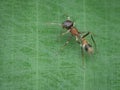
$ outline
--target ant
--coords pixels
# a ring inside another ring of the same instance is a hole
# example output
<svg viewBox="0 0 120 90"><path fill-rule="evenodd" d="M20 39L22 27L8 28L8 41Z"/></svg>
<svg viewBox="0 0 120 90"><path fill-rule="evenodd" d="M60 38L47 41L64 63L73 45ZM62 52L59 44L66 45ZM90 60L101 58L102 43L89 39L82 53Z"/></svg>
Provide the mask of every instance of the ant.
<svg viewBox="0 0 120 90"><path fill-rule="evenodd" d="M71 18L69 17L68 16L67 20L65 20L62 24L62 28L68 30L64 33L61 34L64 35L70 32L71 34L71 35L65 43L63 47L67 45L71 39L72 35L73 36L75 37L78 44L80 44L81 49L82 57L84 56L84 51L88 53L89 54L93 54L94 52L94 50L92 46L85 37L89 35L90 34L91 34L91 38L95 46L96 49L96 44L92 34L91 32L88 32L83 35L84 32L79 32L78 30L74 25L75 23L69 19Z"/></svg>

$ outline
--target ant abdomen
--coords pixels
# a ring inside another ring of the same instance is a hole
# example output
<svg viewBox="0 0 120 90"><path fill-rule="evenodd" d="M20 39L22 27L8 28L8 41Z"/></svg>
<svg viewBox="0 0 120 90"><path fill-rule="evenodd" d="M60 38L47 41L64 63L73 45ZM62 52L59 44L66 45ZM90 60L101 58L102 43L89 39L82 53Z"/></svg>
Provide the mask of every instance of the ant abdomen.
<svg viewBox="0 0 120 90"><path fill-rule="evenodd" d="M94 53L93 47L89 44L86 44L84 48L86 52L88 52L90 54Z"/></svg>

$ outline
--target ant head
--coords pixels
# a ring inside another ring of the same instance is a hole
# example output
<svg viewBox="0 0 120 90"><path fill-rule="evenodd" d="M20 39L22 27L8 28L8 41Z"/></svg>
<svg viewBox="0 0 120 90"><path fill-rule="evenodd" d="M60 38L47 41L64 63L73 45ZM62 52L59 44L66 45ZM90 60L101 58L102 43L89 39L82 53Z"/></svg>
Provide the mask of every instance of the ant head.
<svg viewBox="0 0 120 90"><path fill-rule="evenodd" d="M72 27L73 27L73 22L71 20L67 20L62 23L62 27L68 30L69 29Z"/></svg>

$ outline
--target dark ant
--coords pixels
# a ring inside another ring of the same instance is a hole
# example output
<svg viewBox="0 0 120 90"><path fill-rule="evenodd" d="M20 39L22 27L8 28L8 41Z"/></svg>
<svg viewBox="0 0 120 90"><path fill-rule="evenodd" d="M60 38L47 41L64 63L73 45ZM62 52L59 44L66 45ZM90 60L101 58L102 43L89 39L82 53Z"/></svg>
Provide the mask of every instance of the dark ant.
<svg viewBox="0 0 120 90"><path fill-rule="evenodd" d="M62 48L68 44L71 39L71 38L73 35L76 39L77 43L79 43L80 44L82 56L84 55L84 51L85 51L89 54L93 54L94 52L94 50L92 46L85 38L87 36L90 34L91 34L91 38L95 46L96 49L96 44L92 34L90 33L92 32L88 32L83 35L84 32L79 32L77 28L74 26L74 22L70 20L70 17L68 17L67 20L62 23L62 27L67 30L64 34L63 32L62 35L64 35L70 32L71 34L71 35L66 42Z"/></svg>

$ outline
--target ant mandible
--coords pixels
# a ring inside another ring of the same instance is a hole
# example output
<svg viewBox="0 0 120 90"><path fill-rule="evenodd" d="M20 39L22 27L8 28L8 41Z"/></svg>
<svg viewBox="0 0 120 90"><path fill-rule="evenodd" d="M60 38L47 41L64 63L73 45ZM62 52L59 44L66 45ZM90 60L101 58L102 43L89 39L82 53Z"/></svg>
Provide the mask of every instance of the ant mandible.
<svg viewBox="0 0 120 90"><path fill-rule="evenodd" d="M64 33L61 34L64 35L70 32L71 34L71 35L66 42L62 48L68 44L71 39L71 38L73 35L76 39L77 43L79 43L81 48L82 58L84 54L84 50L85 51L89 54L93 54L94 52L93 46L88 42L89 41L84 38L89 35L90 34L91 34L91 38L95 46L96 49L96 44L92 34L91 32L88 32L83 35L84 32L79 32L77 28L74 26L74 22L70 20L70 17L68 17L67 20L65 20L62 24L63 29L64 29L68 30Z"/></svg>

